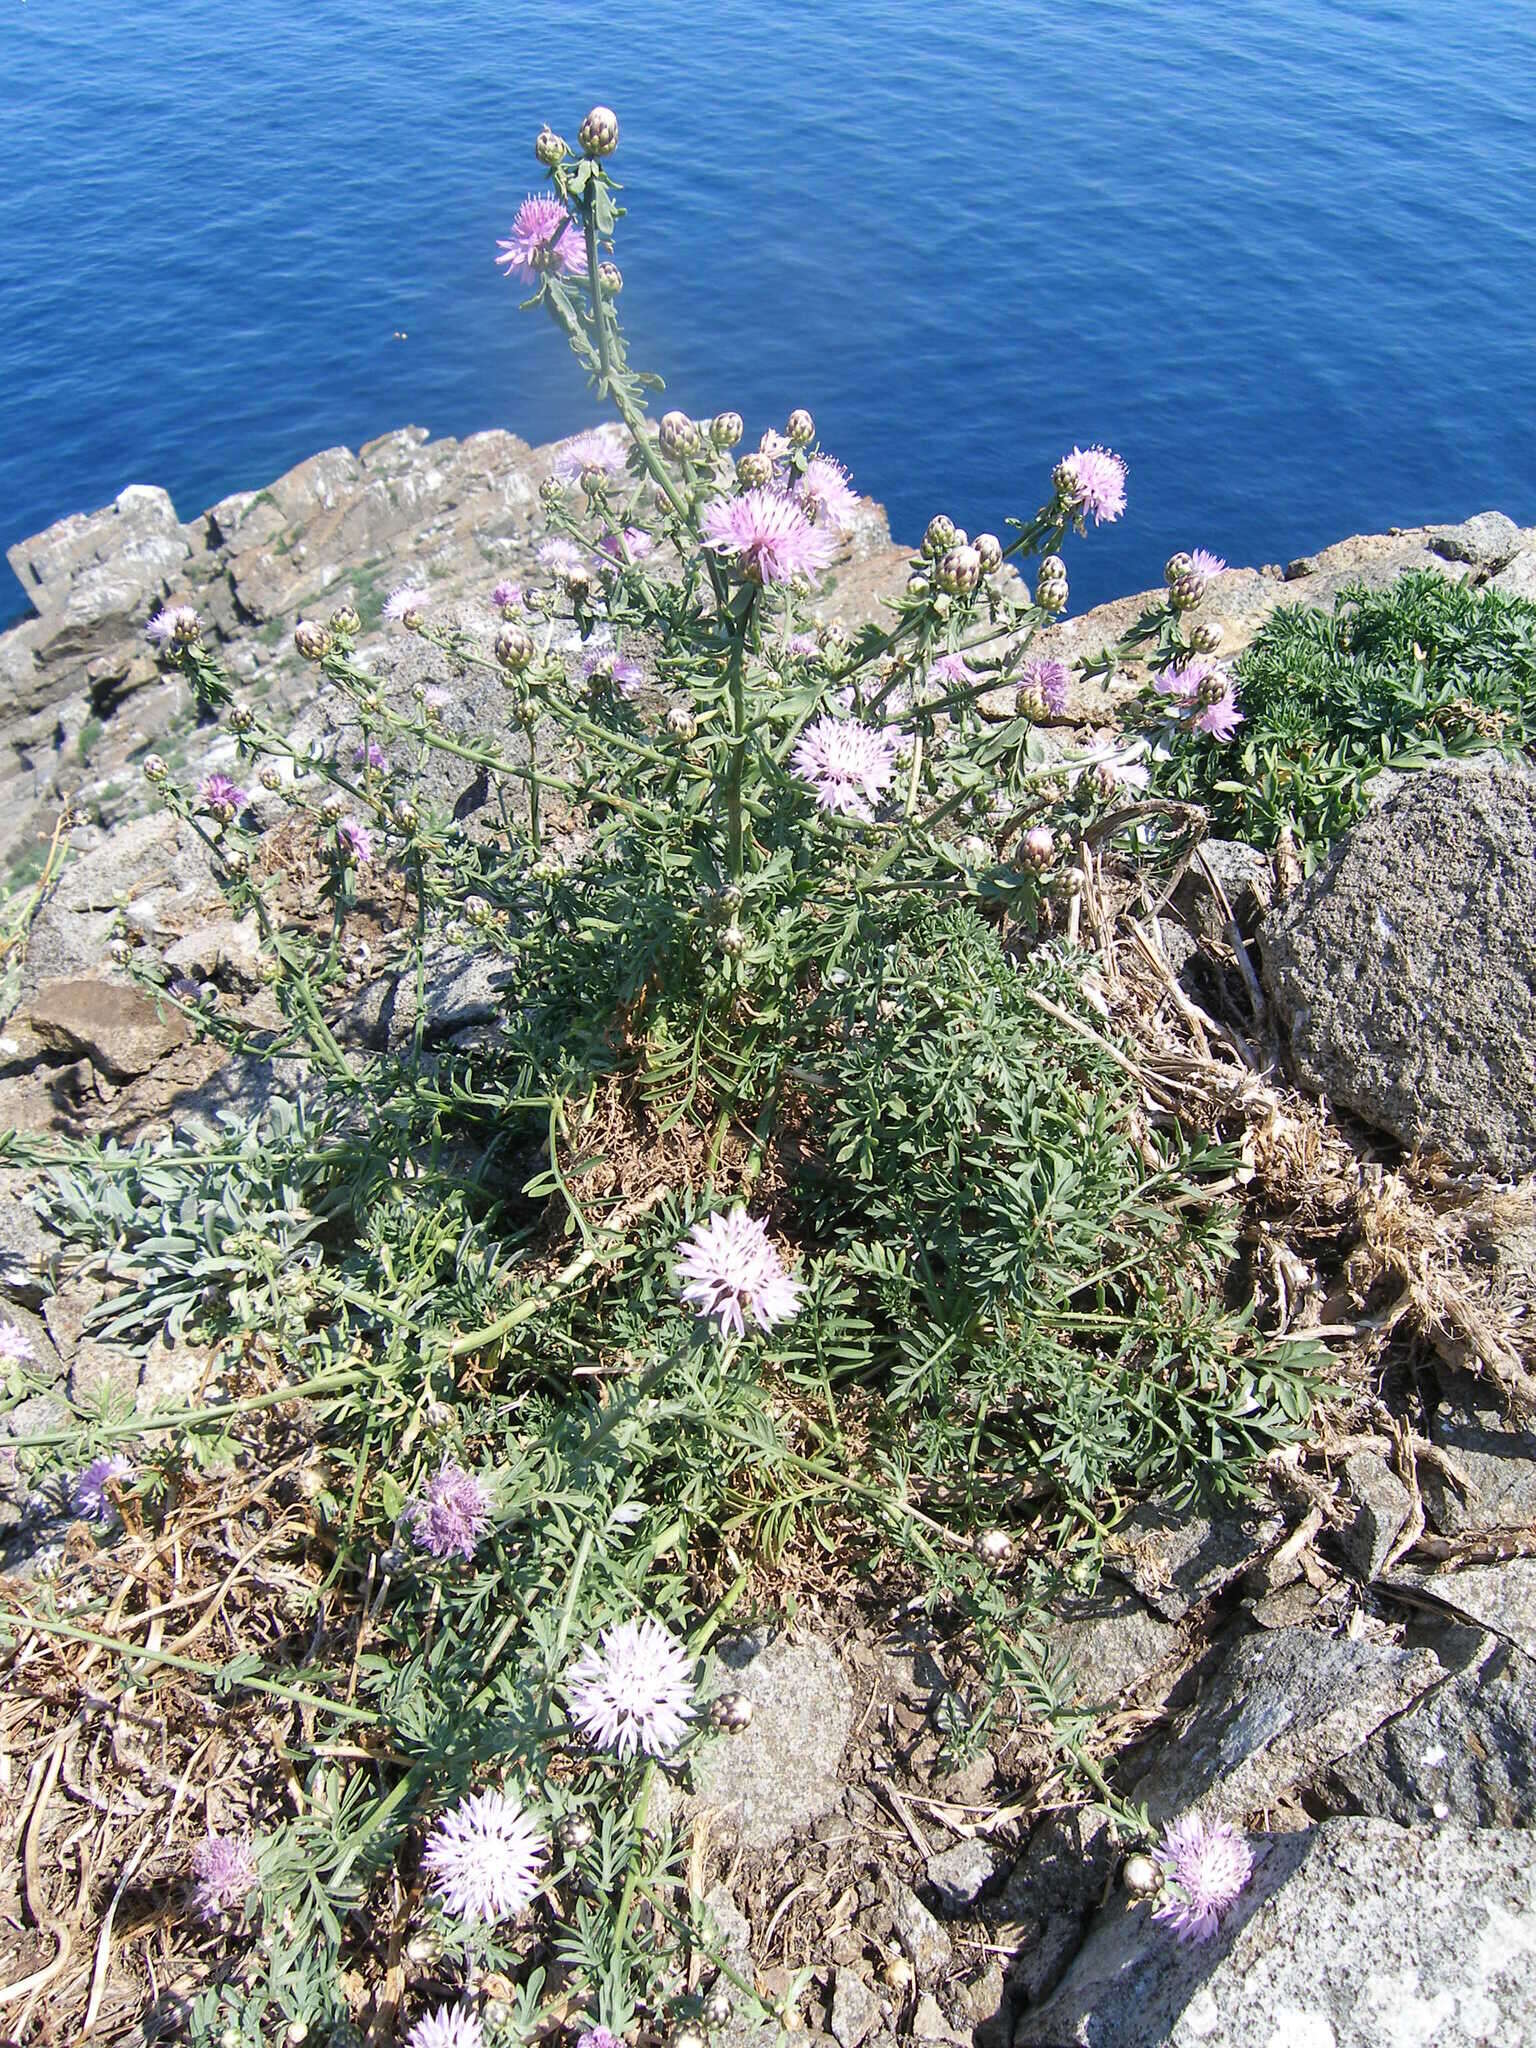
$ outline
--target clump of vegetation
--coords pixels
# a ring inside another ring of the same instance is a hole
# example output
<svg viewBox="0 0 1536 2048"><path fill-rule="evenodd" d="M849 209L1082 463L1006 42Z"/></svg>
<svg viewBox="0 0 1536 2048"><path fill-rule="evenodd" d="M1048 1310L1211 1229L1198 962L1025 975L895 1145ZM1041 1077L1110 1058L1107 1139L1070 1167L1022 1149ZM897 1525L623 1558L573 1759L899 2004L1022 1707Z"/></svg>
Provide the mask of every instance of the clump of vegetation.
<svg viewBox="0 0 1536 2048"><path fill-rule="evenodd" d="M1282 607L1234 664L1244 717L1224 742L1185 724L1175 727L1155 779L1165 793L1204 804L1216 831L1268 848L1289 830L1309 865L1365 808L1371 779L1384 768L1406 770L1495 748L1514 756L1536 745L1536 604L1418 571L1376 591L1357 586L1341 591L1331 614L1314 608Z"/></svg>
<svg viewBox="0 0 1536 2048"><path fill-rule="evenodd" d="M393 591L382 608L438 676L398 694L354 657L359 610L297 624L294 641L351 720L336 745L300 751L224 676L188 606L167 606L153 631L289 817L280 831L320 878L322 915L295 916L232 774L187 789L153 756L144 772L211 851L234 915L256 918L279 1027L255 1035L125 944L128 965L231 1047L310 1063L303 1099L212 1147L101 1148L52 1162L54 1224L109 1282L100 1331L131 1344L165 1331L209 1347L217 1398L146 1422L103 1402L29 1453L74 1471L77 1498L102 1531L176 1515L231 1455L257 1457L274 1409L307 1401L301 1550L321 1575L274 1606L257 1650L219 1662L123 1639L137 1609L70 1583L30 1604L26 1625L278 1704L285 1771L254 1791L244 1830L197 1845L190 1908L230 1937L224 1968L188 2007L194 2040L254 2048L281 2023L344 2040L412 1928L432 1955L440 2006L414 2019L414 2048L520 2042L559 2024L618 2032L695 2018L681 1947L754 2009L705 1926L655 1783L750 1715L710 1671L710 1645L730 1620L771 1597L773 1566L813 1546L851 1576L900 1569L972 1640L986 1679L951 1715L958 1748L1010 1711L1029 1713L1098 1784L1071 1700L1036 1639L1041 1589L1062 1572L1089 1581L1109 1522L1138 1488L1242 1493L1258 1459L1303 1429L1320 1362L1306 1342L1271 1343L1224 1297L1234 1253L1229 1153L1144 1103L1133 1058L1108 1030L1071 931L1080 835L1136 847L1115 752L1048 760L1033 722L1059 680L1028 650L1067 601L1064 537L1123 509L1125 466L1105 449L1073 449L1010 544L934 519L888 623L851 636L813 623L855 497L802 411L743 455L738 416L648 418L616 316L614 117L593 110L576 154L541 134L549 190L526 200L502 249L624 426L571 442L548 483L544 586L489 592L483 635L438 621L425 583ZM353 923L385 883L408 908L407 1018L390 1053L361 1056L337 1024ZM444 1048L426 1030L446 947L505 970L499 1024ZM425 793L436 755L481 770L496 799L468 831ZM506 731L458 731L447 715L469 681L500 681ZM1034 559L1034 591L1003 572ZM1190 655L1171 611L1164 645Z"/></svg>

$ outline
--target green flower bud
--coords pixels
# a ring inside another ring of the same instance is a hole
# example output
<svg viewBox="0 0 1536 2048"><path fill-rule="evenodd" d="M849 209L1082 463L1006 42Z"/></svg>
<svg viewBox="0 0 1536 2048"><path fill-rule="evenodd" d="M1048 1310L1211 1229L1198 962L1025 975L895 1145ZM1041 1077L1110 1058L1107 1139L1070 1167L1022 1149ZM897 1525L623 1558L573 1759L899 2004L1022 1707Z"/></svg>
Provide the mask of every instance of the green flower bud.
<svg viewBox="0 0 1536 2048"><path fill-rule="evenodd" d="M514 673L526 671L534 657L535 649L533 640L526 628L515 622L507 622L497 633L494 644L495 657L503 667Z"/></svg>
<svg viewBox="0 0 1536 2048"><path fill-rule="evenodd" d="M578 134L578 142L584 154L593 159L608 157L616 149L619 138L619 125L616 113L604 106L598 106L591 109L582 122Z"/></svg>
<svg viewBox="0 0 1536 2048"><path fill-rule="evenodd" d="M568 144L545 124L540 130L535 143L535 152L537 160L546 167L551 167L563 160L568 152Z"/></svg>
<svg viewBox="0 0 1536 2048"><path fill-rule="evenodd" d="M661 452L670 459L675 460L698 453L701 446L701 438L695 422L681 411L673 410L664 415L660 423L658 441Z"/></svg>
<svg viewBox="0 0 1536 2048"><path fill-rule="evenodd" d="M718 933L716 943L721 953L728 958L737 958L744 952L746 942L745 935L740 925L733 921Z"/></svg>
<svg viewBox="0 0 1536 2048"><path fill-rule="evenodd" d="M328 652L331 644L329 632L317 622L300 619L294 630L294 642L298 652L306 659L319 663Z"/></svg>
<svg viewBox="0 0 1536 2048"><path fill-rule="evenodd" d="M978 550L968 545L958 545L950 548L938 562L937 581L940 589L951 595L964 597L974 592L982 575L982 561Z"/></svg>
<svg viewBox="0 0 1536 2048"><path fill-rule="evenodd" d="M693 712L685 706L674 705L667 710L664 723L670 736L683 741L691 740L697 732L697 720Z"/></svg>
<svg viewBox="0 0 1536 2048"><path fill-rule="evenodd" d="M931 559L937 559L956 543L958 531L951 519L944 515L936 515L929 522L922 541L922 553Z"/></svg>
<svg viewBox="0 0 1536 2048"><path fill-rule="evenodd" d="M1192 557L1186 552L1180 550L1168 558L1164 571L1165 583L1171 587L1178 579L1189 574L1193 567Z"/></svg>
<svg viewBox="0 0 1536 2048"><path fill-rule="evenodd" d="M280 790L282 785L282 778L279 770L275 765L269 764L261 770L260 779L263 788L270 792L276 792Z"/></svg>
<svg viewBox="0 0 1536 2048"><path fill-rule="evenodd" d="M973 545L981 558L983 574L992 574L1001 567L1003 559L1003 547L998 537L990 533L984 533L977 536Z"/></svg>
<svg viewBox="0 0 1536 2048"><path fill-rule="evenodd" d="M621 270L612 261L605 261L599 264L599 278L605 292L610 296L618 296L622 291L624 282Z"/></svg>
<svg viewBox="0 0 1536 2048"><path fill-rule="evenodd" d="M151 785L157 786L162 785L167 781L169 773L168 766L163 757L152 753L146 757L142 765L142 771L145 778Z"/></svg>
<svg viewBox="0 0 1536 2048"><path fill-rule="evenodd" d="M773 464L769 457L757 451L750 451L738 459L736 466L737 479L743 489L764 488L771 484L773 477Z"/></svg>
<svg viewBox="0 0 1536 2048"><path fill-rule="evenodd" d="M238 734L243 734L252 730L256 722L255 712L249 707L242 705L231 706L228 716L231 728Z"/></svg>
<svg viewBox="0 0 1536 2048"><path fill-rule="evenodd" d="M414 834L420 821L415 806L409 803L402 803L393 810L392 819L397 830L406 835Z"/></svg>
<svg viewBox="0 0 1536 2048"><path fill-rule="evenodd" d="M815 423L812 415L805 408L797 408L790 413L786 426L786 435L792 447L809 446L815 439Z"/></svg>
<svg viewBox="0 0 1536 2048"><path fill-rule="evenodd" d="M711 424L710 437L714 445L720 449L728 449L737 445L744 436L744 423L741 414L727 411L716 415Z"/></svg>
<svg viewBox="0 0 1536 2048"><path fill-rule="evenodd" d="M356 609L349 601L336 607L330 615L330 625L333 631L344 636L353 637L361 631L362 623L360 615Z"/></svg>
<svg viewBox="0 0 1536 2048"><path fill-rule="evenodd" d="M1194 651L1208 654L1215 653L1220 647L1224 638L1224 628L1220 621L1203 619L1192 626L1189 635L1190 645Z"/></svg>

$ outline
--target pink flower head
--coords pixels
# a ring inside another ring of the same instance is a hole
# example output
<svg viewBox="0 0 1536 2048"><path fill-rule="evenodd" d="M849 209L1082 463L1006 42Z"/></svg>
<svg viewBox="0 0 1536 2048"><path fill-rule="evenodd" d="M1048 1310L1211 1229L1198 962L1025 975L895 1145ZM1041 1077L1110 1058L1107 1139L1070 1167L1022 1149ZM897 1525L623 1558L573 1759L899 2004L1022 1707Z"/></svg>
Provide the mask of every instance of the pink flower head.
<svg viewBox="0 0 1536 2048"><path fill-rule="evenodd" d="M1161 694L1171 699L1177 707L1184 708L1193 704L1208 683L1227 674L1224 664L1202 654L1192 654L1152 674L1153 687Z"/></svg>
<svg viewBox="0 0 1536 2048"><path fill-rule="evenodd" d="M424 586L401 585L390 593L382 609L382 615L387 621L413 627L430 601L430 594Z"/></svg>
<svg viewBox="0 0 1536 2048"><path fill-rule="evenodd" d="M624 2048L624 2042L609 2030L597 2025L584 2031L577 2037L576 2048Z"/></svg>
<svg viewBox="0 0 1536 2048"><path fill-rule="evenodd" d="M814 525L797 503L777 489L759 486L733 498L716 499L704 507L701 520L705 542L717 552L733 557L740 575L762 584L784 584L798 576L815 577L829 566L836 552L836 539L827 527Z"/></svg>
<svg viewBox="0 0 1536 2048"><path fill-rule="evenodd" d="M1192 726L1216 739L1220 744L1228 744L1235 736L1237 728L1244 720L1244 715L1239 707L1235 680L1228 671L1220 694L1213 694L1211 685L1201 693L1191 719Z"/></svg>
<svg viewBox="0 0 1536 2048"><path fill-rule="evenodd" d="M895 778L900 735L889 728L876 728L851 719L842 721L823 714L804 729L789 759L794 772L810 786L821 809L871 822L875 805Z"/></svg>
<svg viewBox="0 0 1536 2048"><path fill-rule="evenodd" d="M809 460L793 491L794 496L808 517L818 524L840 531L849 531L857 519L859 500L845 468L830 457L817 454Z"/></svg>
<svg viewBox="0 0 1536 2048"><path fill-rule="evenodd" d="M645 670L637 663L608 651L599 650L586 655L582 662L582 673L589 678L606 676L621 695L630 695L647 681Z"/></svg>
<svg viewBox="0 0 1536 2048"><path fill-rule="evenodd" d="M521 607L522 599L522 590L520 585L504 580L495 585L491 594L491 604L505 615L509 615Z"/></svg>
<svg viewBox="0 0 1536 2048"><path fill-rule="evenodd" d="M1204 582L1227 569L1228 565L1224 559L1205 549L1197 548L1189 552L1190 571Z"/></svg>
<svg viewBox="0 0 1536 2048"><path fill-rule="evenodd" d="M22 1362L36 1355L32 1339L13 1320L0 1321L0 1364L14 1364Z"/></svg>
<svg viewBox="0 0 1536 2048"><path fill-rule="evenodd" d="M578 480L585 469L595 468L609 475L621 472L626 466L626 438L622 430L612 425L606 425L578 434L560 445L554 457L553 473L568 483Z"/></svg>
<svg viewBox="0 0 1536 2048"><path fill-rule="evenodd" d="M215 773L207 776L199 787L199 799L206 808L225 819L233 818L248 802L248 793L223 774Z"/></svg>
<svg viewBox="0 0 1536 2048"><path fill-rule="evenodd" d="M1050 715L1059 717L1066 713L1070 672L1067 664L1055 659L1041 657L1028 660L1020 671L1020 687L1037 692Z"/></svg>
<svg viewBox="0 0 1536 2048"><path fill-rule="evenodd" d="M1081 518L1091 517L1095 523L1112 522L1124 512L1126 500L1127 465L1120 456L1101 446L1076 447L1057 464L1052 479L1061 505Z"/></svg>
<svg viewBox="0 0 1536 2048"><path fill-rule="evenodd" d="M1022 843L1027 864L1041 870L1049 865L1055 850L1055 834L1049 826L1042 824L1031 827L1024 835Z"/></svg>
<svg viewBox="0 0 1536 2048"><path fill-rule="evenodd" d="M514 1794L488 1789L469 1796L434 1825L421 1860L434 1889L450 1913L490 1924L521 1912L538 1888L538 1872L547 1855L547 1846Z"/></svg>
<svg viewBox="0 0 1536 2048"><path fill-rule="evenodd" d="M823 650L820 642L814 633L802 632L791 636L787 644L787 651L791 654L813 662L821 657Z"/></svg>
<svg viewBox="0 0 1536 2048"><path fill-rule="evenodd" d="M454 700L451 692L441 686L428 685L422 693L422 706L429 712L439 712L447 708Z"/></svg>
<svg viewBox="0 0 1536 2048"><path fill-rule="evenodd" d="M573 1722L594 1742L624 1758L638 1750L652 1758L668 1754L681 1743L693 1711L693 1666L686 1652L659 1622L649 1619L619 1623L603 1632L599 1646L586 1648L569 1671L567 1688Z"/></svg>
<svg viewBox="0 0 1536 2048"><path fill-rule="evenodd" d="M568 537L554 537L539 545L537 556L540 563L559 579L563 580L578 576L586 577L586 558L581 548Z"/></svg>
<svg viewBox="0 0 1536 2048"><path fill-rule="evenodd" d="M717 1320L722 1334L745 1335L743 1309L766 1331L777 1322L793 1317L799 1308L800 1288L788 1273L762 1222L739 1206L725 1214L718 1213L695 1225L678 1247L681 1300L692 1304L700 1315Z"/></svg>
<svg viewBox="0 0 1536 2048"><path fill-rule="evenodd" d="M184 605L170 605L164 607L152 617L145 629L147 637L158 646L163 647L175 644L185 645L196 639L200 629L199 615L192 607Z"/></svg>
<svg viewBox="0 0 1536 2048"><path fill-rule="evenodd" d="M1179 1894L1158 1907L1153 1918L1173 1927L1181 1940L1207 1940L1217 1931L1221 1917L1233 1905L1252 1875L1253 1858L1244 1838L1229 1821L1190 1814L1168 1825L1155 1855L1168 1883Z"/></svg>
<svg viewBox="0 0 1536 2048"><path fill-rule="evenodd" d="M92 1461L77 1477L72 1487L70 1501L72 1513L78 1518L105 1522L111 1519L116 1510L106 1490L110 1482L128 1483L136 1476L135 1467L125 1455L102 1455Z"/></svg>
<svg viewBox="0 0 1536 2048"><path fill-rule="evenodd" d="M364 744L359 744L354 753L354 764L381 773L387 772L389 764L387 756L378 742L370 739Z"/></svg>
<svg viewBox="0 0 1536 2048"><path fill-rule="evenodd" d="M621 532L610 532L601 537L598 546L603 553L617 560L637 563L646 559L654 552L655 543L650 534L642 528L627 526Z"/></svg>
<svg viewBox="0 0 1536 2048"><path fill-rule="evenodd" d="M963 686L975 684L981 680L980 674L971 667L959 653L940 655L930 662L928 673L931 678L952 686Z"/></svg>
<svg viewBox="0 0 1536 2048"><path fill-rule="evenodd" d="M436 1558L455 1555L470 1558L491 1519L491 1502L483 1481L452 1462L445 1462L425 1487L421 1497L412 1510L412 1526L417 1542Z"/></svg>
<svg viewBox="0 0 1536 2048"><path fill-rule="evenodd" d="M585 244L559 200L548 194L529 195L516 210L509 237L499 240L496 261L509 277L520 275L533 278L556 270L573 275L586 270Z"/></svg>
<svg viewBox="0 0 1536 2048"><path fill-rule="evenodd" d="M472 2010L444 2004L416 2022L405 2037L404 2048L486 2048L482 2021Z"/></svg>
<svg viewBox="0 0 1536 2048"><path fill-rule="evenodd" d="M348 855L357 867L366 867L371 863L373 856L373 841L371 831L356 818L348 817L341 819L336 828L339 848Z"/></svg>
<svg viewBox="0 0 1536 2048"><path fill-rule="evenodd" d="M257 1880L255 1857L247 1840L209 1832L192 1850L191 1869L195 1884L192 1901L194 1910L205 1922L241 1907Z"/></svg>

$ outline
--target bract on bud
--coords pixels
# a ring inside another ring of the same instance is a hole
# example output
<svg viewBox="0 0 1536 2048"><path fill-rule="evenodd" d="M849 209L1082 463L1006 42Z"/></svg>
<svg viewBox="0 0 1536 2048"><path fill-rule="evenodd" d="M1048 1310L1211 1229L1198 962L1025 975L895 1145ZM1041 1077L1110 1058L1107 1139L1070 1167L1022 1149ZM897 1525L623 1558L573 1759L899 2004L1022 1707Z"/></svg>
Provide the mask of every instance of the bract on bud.
<svg viewBox="0 0 1536 2048"><path fill-rule="evenodd" d="M575 1852L589 1845L594 1838L595 1830L592 1822L585 1814L566 1815L557 1828L557 1839L567 1851Z"/></svg>
<svg viewBox="0 0 1536 2048"><path fill-rule="evenodd" d="M1039 873L1049 866L1055 852L1055 835L1049 826L1039 825L1029 829L1024 836L1022 844L1023 857L1027 865Z"/></svg>
<svg viewBox="0 0 1536 2048"><path fill-rule="evenodd" d="M259 779L263 788L269 792L277 792L282 787L282 778L280 770L273 764L269 764L262 769Z"/></svg>
<svg viewBox="0 0 1536 2048"><path fill-rule="evenodd" d="M408 803L402 803L394 809L392 816L395 827L401 832L408 835L415 831L419 822L419 817L415 807Z"/></svg>
<svg viewBox="0 0 1536 2048"><path fill-rule="evenodd" d="M142 765L142 771L146 780L153 785L161 785L167 780L169 771L167 764L161 756L152 753L146 757Z"/></svg>
<svg viewBox="0 0 1536 2048"><path fill-rule="evenodd" d="M1013 1552L1013 1541L1008 1531L1000 1528L990 1528L977 1533L974 1542L974 1549L979 1559L988 1565L996 1567L1007 1563Z"/></svg>
<svg viewBox="0 0 1536 2048"><path fill-rule="evenodd" d="M617 296L622 292L624 283L622 272L617 265L610 261L605 261L599 264L599 278L605 292L610 296Z"/></svg>
<svg viewBox="0 0 1536 2048"><path fill-rule="evenodd" d="M710 438L717 448L728 449L738 445L744 435L744 421L739 413L727 411L716 415L711 423Z"/></svg>
<svg viewBox="0 0 1536 2048"><path fill-rule="evenodd" d="M1016 715L1037 722L1044 721L1048 709L1043 695L1039 688L1033 685L1020 685L1015 694L1014 706Z"/></svg>
<svg viewBox="0 0 1536 2048"><path fill-rule="evenodd" d="M1170 603L1177 612L1193 609L1200 601L1205 591L1205 579L1196 572L1190 571L1170 581L1168 586Z"/></svg>
<svg viewBox="0 0 1536 2048"><path fill-rule="evenodd" d="M908 595L915 598L924 598L931 594L930 578L918 573L914 573L907 579L906 590Z"/></svg>
<svg viewBox="0 0 1536 2048"><path fill-rule="evenodd" d="M294 643L297 650L305 659L318 662L324 658L330 647L330 636L326 628L314 621L300 619L294 630Z"/></svg>
<svg viewBox="0 0 1536 2048"><path fill-rule="evenodd" d="M1224 628L1220 621L1203 619L1192 626L1189 635L1190 645L1194 651L1208 654L1215 653L1221 646L1224 636Z"/></svg>
<svg viewBox="0 0 1536 2048"><path fill-rule="evenodd" d="M697 453L701 446L701 438L695 422L683 412L674 409L663 416L658 433L658 444L663 454L674 460Z"/></svg>
<svg viewBox="0 0 1536 2048"><path fill-rule="evenodd" d="M537 160L547 167L551 167L564 159L568 152L568 144L546 125L541 128L535 141L535 152Z"/></svg>
<svg viewBox="0 0 1536 2048"><path fill-rule="evenodd" d="M1193 568L1192 558L1188 552L1177 551L1167 559L1164 571L1165 583L1171 586L1182 576L1187 575Z"/></svg>
<svg viewBox="0 0 1536 2048"><path fill-rule="evenodd" d="M321 806L321 817L328 823L335 823L345 815L347 810L347 800L338 793L334 792L325 798Z"/></svg>
<svg viewBox="0 0 1536 2048"><path fill-rule="evenodd" d="M229 723L235 732L241 734L246 733L253 729L256 722L255 713L249 706L237 705L230 708Z"/></svg>
<svg viewBox="0 0 1536 2048"><path fill-rule="evenodd" d="M592 158L602 158L612 154L619 141L619 123L615 112L604 106L598 106L591 109L582 122L578 134L578 142L584 154Z"/></svg>
<svg viewBox="0 0 1536 2048"><path fill-rule="evenodd" d="M713 2029L724 2027L732 2016L733 2004L728 1990L722 1981L715 1984L705 1996L701 2010L701 2015L706 2025Z"/></svg>
<svg viewBox="0 0 1536 2048"><path fill-rule="evenodd" d="M803 408L797 408L790 413L786 426L786 435L792 447L809 446L815 439L815 422L809 411Z"/></svg>
<svg viewBox="0 0 1536 2048"><path fill-rule="evenodd" d="M127 940L119 937L112 940L108 949L110 958L113 964L119 967L125 967L132 958L132 948Z"/></svg>
<svg viewBox="0 0 1536 2048"><path fill-rule="evenodd" d="M745 935L740 925L733 921L718 933L716 943L720 952L727 958L737 958L744 952L746 943Z"/></svg>
<svg viewBox="0 0 1536 2048"><path fill-rule="evenodd" d="M330 626L336 633L348 636L355 636L361 629L361 616L351 603L345 603L334 608L330 616Z"/></svg>
<svg viewBox="0 0 1536 2048"><path fill-rule="evenodd" d="M936 559L956 543L958 530L953 521L944 515L936 515L929 522L922 541L922 552L931 559Z"/></svg>
<svg viewBox="0 0 1536 2048"><path fill-rule="evenodd" d="M722 1731L737 1733L744 1731L751 1723L754 1711L752 1699L740 1691L729 1691L716 1695L709 1703L709 1716L712 1726Z"/></svg>
<svg viewBox="0 0 1536 2048"><path fill-rule="evenodd" d="M977 536L972 544L981 558L983 573L992 574L1001 567L1004 553L1002 544L998 537L990 533L982 533Z"/></svg>
<svg viewBox="0 0 1536 2048"><path fill-rule="evenodd" d="M505 668L515 673L525 671L533 661L535 649L532 638L527 629L513 621L502 625L495 638L494 650L497 661Z"/></svg>
<svg viewBox="0 0 1536 2048"><path fill-rule="evenodd" d="M736 467L737 479L743 489L764 488L771 484L773 477L773 464L770 458L758 451L749 451L738 459Z"/></svg>
<svg viewBox="0 0 1536 2048"><path fill-rule="evenodd" d="M1134 1897L1150 1897L1162 1888L1163 1873L1155 1857L1144 1852L1137 1852L1128 1856L1122 1870L1122 1882L1126 1891Z"/></svg>
<svg viewBox="0 0 1536 2048"><path fill-rule="evenodd" d="M539 494L541 502L550 507L562 504L565 494L565 487L562 479L555 476L549 476L540 481Z"/></svg>

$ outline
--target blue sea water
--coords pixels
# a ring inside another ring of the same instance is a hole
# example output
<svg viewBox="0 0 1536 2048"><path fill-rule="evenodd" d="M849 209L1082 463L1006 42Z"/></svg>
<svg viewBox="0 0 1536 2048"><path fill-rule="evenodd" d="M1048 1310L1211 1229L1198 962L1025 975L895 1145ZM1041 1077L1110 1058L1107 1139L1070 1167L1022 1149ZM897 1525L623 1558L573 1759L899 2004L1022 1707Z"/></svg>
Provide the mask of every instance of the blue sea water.
<svg viewBox="0 0 1536 2048"><path fill-rule="evenodd" d="M1054 458L1078 439L1110 442L1131 464L1128 517L1072 550L1074 604L1148 584L1174 546L1206 545L1241 563L1285 557L1352 531L1461 515L1493 504L1536 523L1533 411L1536 5L1528 0L1039 0L937 7L928 0L561 0L8 0L0 40L0 547L135 480L165 484L186 518L233 488L262 484L311 452L413 421L455 436L498 424L540 441L588 422L593 405L561 341L526 314L492 262L495 239L538 176L530 142L543 118L570 135L595 99L621 113L623 306L637 363L665 373L673 402L700 414L735 405L756 432L800 403L906 539L940 508L976 530L1038 505Z"/></svg>

